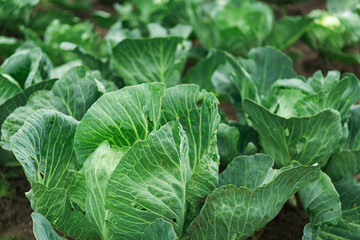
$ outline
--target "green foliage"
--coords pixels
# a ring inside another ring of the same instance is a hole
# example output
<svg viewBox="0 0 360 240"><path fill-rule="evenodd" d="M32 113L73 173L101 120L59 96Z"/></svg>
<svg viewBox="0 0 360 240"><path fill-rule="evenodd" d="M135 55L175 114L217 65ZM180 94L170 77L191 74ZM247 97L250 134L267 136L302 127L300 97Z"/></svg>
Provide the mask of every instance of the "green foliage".
<svg viewBox="0 0 360 240"><path fill-rule="evenodd" d="M0 10L0 25L4 27L0 41L1 63L0 72L0 116L1 136L0 165L20 163L32 188L26 195L33 209L34 234L37 239L61 239L65 238L88 239L245 239L262 228L278 214L285 203L297 193L305 211L309 214L310 222L304 229L304 239L358 239L360 235L359 183L352 177L360 172L360 108L356 105L360 98L360 83L355 75L338 71L318 72L307 78L296 75L291 58L283 53L301 38L313 49L333 60L359 63L359 56L350 50L359 42L359 2L327 0L328 11L316 10L305 16L283 17L276 21L272 5L253 0L236 1L192 0L183 1L133 0L114 4L115 13L96 11L91 13L93 21L83 21L92 1L3 1ZM218 113L219 100L232 103L238 121L229 121ZM7 175L0 175L0 195L9 194ZM275 0L267 2L279 4L294 3L298 0Z"/></svg>
<svg viewBox="0 0 360 240"><path fill-rule="evenodd" d="M360 42L360 29L357 23L360 21L360 17L357 11L358 0L353 0L345 1L340 4L338 1L328 0L327 5L328 11L320 10L314 10L309 15L313 20L314 24L309 29L307 33L305 34L304 39L309 46L314 49L319 51L330 59L350 63L360 63L360 56L350 50Z"/></svg>

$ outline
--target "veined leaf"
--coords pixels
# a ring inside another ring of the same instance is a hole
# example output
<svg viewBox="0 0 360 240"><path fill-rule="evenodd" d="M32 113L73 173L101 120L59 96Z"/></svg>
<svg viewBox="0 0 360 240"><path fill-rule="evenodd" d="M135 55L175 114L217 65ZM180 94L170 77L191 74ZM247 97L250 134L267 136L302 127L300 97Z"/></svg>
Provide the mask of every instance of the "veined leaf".
<svg viewBox="0 0 360 240"><path fill-rule="evenodd" d="M220 121L220 117L218 113L218 101L212 93L200 92L198 86L194 85L181 85L167 89L164 97L162 101L162 111L161 122L163 126L167 122L179 119L187 135L189 143L189 150L190 166L193 171L190 182L188 185L188 191L187 200L194 205L202 198L203 198L217 186L218 178L218 174L219 158L216 143L216 134Z"/></svg>
<svg viewBox="0 0 360 240"><path fill-rule="evenodd" d="M191 167L194 169L208 149L212 142L214 142L216 134L220 121L220 117L218 113L218 101L214 95L205 91L200 91L199 87L195 85L181 85L166 89L165 95L162 100L161 113L161 124L163 125L170 121L174 121L179 118L179 120L188 136L190 147L190 151L189 151Z"/></svg>
<svg viewBox="0 0 360 240"><path fill-rule="evenodd" d="M78 66L71 69L64 74L54 85L52 89L52 93L56 98L51 99L51 102L54 107L60 111L80 121L86 112L90 107L101 95L97 87L96 81L91 72L87 67L83 66Z"/></svg>
<svg viewBox="0 0 360 240"><path fill-rule="evenodd" d="M340 196L341 204L343 210L349 210L355 208L360 208L360 183L356 181L356 179L351 176L348 176L335 184L335 187L338 192Z"/></svg>
<svg viewBox="0 0 360 240"><path fill-rule="evenodd" d="M299 190L306 186L317 178L319 173L319 168L312 166L302 166L295 164L280 170L269 179L263 185L256 187L258 179L250 174L246 175L245 179L250 176L249 181L256 181L245 185L256 188L252 190L243 186L239 188L233 185L224 185L218 188L207 197L206 202L200 213L189 228L190 239L245 239L256 231L262 228L263 226L277 215L286 201ZM266 159L266 157L260 157L259 159L254 158L241 159L247 162L246 171L256 167L260 158ZM235 171L231 171L225 174L237 173ZM239 167L235 164L228 167ZM237 175L239 178L244 176ZM267 168L270 169L270 163ZM239 157L237 161L241 161ZM235 181L239 182L233 177Z"/></svg>
<svg viewBox="0 0 360 240"><path fill-rule="evenodd" d="M353 150L360 150L360 105L356 105L350 108L350 116L348 124L349 133L349 137L348 140L346 144L348 149Z"/></svg>
<svg viewBox="0 0 360 240"><path fill-rule="evenodd" d="M146 139L150 132L159 128L161 107L161 99L165 93L165 85L160 83L155 83L123 88L120 90L103 95L88 111L84 116L77 129L75 136L75 150L77 159L81 165L86 159L103 141L107 140L111 146L115 145L119 147L126 146L132 146L136 141Z"/></svg>
<svg viewBox="0 0 360 240"><path fill-rule="evenodd" d="M240 112L242 111L242 103L243 99L247 98L251 99L255 101L259 101L256 84L252 78L241 63L228 53L224 52L226 57L226 61L225 65L220 65L214 73L212 77L212 82L217 92L221 95L229 97L234 107Z"/></svg>
<svg viewBox="0 0 360 240"><path fill-rule="evenodd" d="M1 144L2 148L10 151L11 149L10 142L10 138L23 126L26 119L33 114L36 110L41 109L51 109L55 110L51 104L49 100L49 90L39 90L32 94L28 100L26 106L22 106L15 109L5 120L1 128Z"/></svg>
<svg viewBox="0 0 360 240"><path fill-rule="evenodd" d="M240 153L238 148L238 144L240 136L240 132L237 127L233 126L230 126L224 123L220 123L218 132L217 136L218 144L219 156L220 154L222 164L225 163L230 163L233 159L235 157L239 155Z"/></svg>
<svg viewBox="0 0 360 240"><path fill-rule="evenodd" d="M338 192L339 193L342 206L342 215L344 219L351 222L356 224L360 224L360 183L356 181L356 179L351 176L348 176L335 184L335 187Z"/></svg>
<svg viewBox="0 0 360 240"><path fill-rule="evenodd" d="M101 142L107 140L112 145L121 146L132 146L136 141L146 139L149 133L170 121L179 120L184 128L189 140L190 146L189 151L190 163L193 173L188 188L189 193L186 199L195 205L198 200L205 196L216 187L218 180L217 176L219 161L216 144L216 133L220 120L217 109L218 101L213 94L199 91L199 87L194 85L183 85L170 88L165 91L165 85L160 83L154 83L124 88L116 92L106 94L93 105L80 123L75 136L75 149L78 159L81 162L96 149Z"/></svg>
<svg viewBox="0 0 360 240"><path fill-rule="evenodd" d="M60 237L54 230L52 226L48 220L41 214L37 213L32 213L31 216L33 220L33 228L34 234L37 240L65 240L65 238Z"/></svg>
<svg viewBox="0 0 360 240"><path fill-rule="evenodd" d="M338 145L342 135L342 130L339 112L332 110L327 110L313 116L308 117L292 118L286 119L270 112L270 111L250 100L245 100L243 104L245 111L250 117L254 128L256 129L260 136L262 146L265 152L273 157L277 166L286 166L290 164L292 159L304 164L308 164L319 163L320 167L326 165L327 161Z"/></svg>
<svg viewBox="0 0 360 240"><path fill-rule="evenodd" d="M113 217L109 222L109 227L114 233L116 238L139 239L148 225L149 225L159 217L171 223L178 236L182 235L187 209L186 195L187 193L187 184L190 179L191 171L188 153L189 147L186 134L179 123L171 122L160 128L160 130L150 133L147 139L134 144L122 158L116 167L109 181L106 192L106 205Z"/></svg>
<svg viewBox="0 0 360 240"><path fill-rule="evenodd" d="M295 108L298 112L299 116L306 116L316 114L323 110L331 108L337 110L341 114L342 121L346 121L349 117L349 111L351 106L357 102L360 98L360 87L359 80L353 75L348 74L347 76L346 74L340 82L338 78L333 77L333 79L337 79L331 86L329 90L322 90L315 94L307 96L296 103ZM331 74L326 77L330 78Z"/></svg>
<svg viewBox="0 0 360 240"><path fill-rule="evenodd" d="M341 76L339 71L329 71L325 77L323 75L321 71L319 70L315 72L312 77L309 78L307 83L310 85L315 92L318 92L322 90L330 91L334 84L335 84L339 81Z"/></svg>
<svg viewBox="0 0 360 240"><path fill-rule="evenodd" d="M85 240L89 239L94 240L98 240L99 236L97 232L95 227L90 223L85 215L80 211L74 209L70 201L65 188L54 188L50 189L40 183L32 183L32 189L26 195L29 200L30 200L32 209L36 212L41 214L48 219L55 228L59 231L65 233L65 235L78 239Z"/></svg>
<svg viewBox="0 0 360 240"><path fill-rule="evenodd" d="M333 181L338 181L348 176L352 176L360 172L360 136L359 132L360 116L360 108L356 105L350 108L350 117L348 123L348 128L344 131L348 131L348 135L345 143L340 147L340 151L333 154L329 160L327 165L325 166L324 171L330 176Z"/></svg>
<svg viewBox="0 0 360 240"><path fill-rule="evenodd" d="M344 220L341 220L339 224L335 225L332 225L328 224L323 226L317 229L313 230L311 224L307 224L304 229L304 233L302 239L305 240L326 240L330 239L339 240L346 240L351 239L358 240L360 235L360 225L356 224L350 223Z"/></svg>
<svg viewBox="0 0 360 240"><path fill-rule="evenodd" d="M272 107L271 105L271 110L278 115L285 118L290 118L298 115L297 111L294 107L295 104L300 100L306 96L299 90L295 89L283 89L278 92L277 97L273 97L277 100L276 101Z"/></svg>
<svg viewBox="0 0 360 240"><path fill-rule="evenodd" d="M2 126L5 120L17 107L25 105L29 97L35 92L39 90L46 89L50 89L53 85L55 83L56 79L51 79L53 80L49 80L43 81L37 84L35 84L24 90L18 93L11 98L7 100L4 104L0 105L0 126ZM0 153L2 157L0 159L0 165L6 164L10 164L10 166L15 159L14 155L9 151L6 151L11 149L10 145L8 141L4 143L2 141L0 142L1 146L5 149L0 148Z"/></svg>
<svg viewBox="0 0 360 240"><path fill-rule="evenodd" d="M280 79L292 78L296 76L296 74L292 67L292 63L291 59L280 51L274 48L270 47L263 48L256 48L251 50L249 54L249 60L245 61L247 71L249 72L255 82L261 99L267 96L270 90L271 85L277 80Z"/></svg>
<svg viewBox="0 0 360 240"><path fill-rule="evenodd" d="M80 211L74 210L68 198L66 189L70 184L77 165L75 155L73 148L73 140L76 128L78 123L75 119L53 110L40 109L28 118L20 129L11 139L11 144L14 154L23 167L27 177L32 187L31 192L27 195L35 212L41 213L59 230L72 237L83 239L97 239L97 235L95 229L92 225ZM79 224L80 228L73 228L74 224Z"/></svg>
<svg viewBox="0 0 360 240"><path fill-rule="evenodd" d="M26 120L23 126L11 139L11 144L13 152L18 160L24 168L27 177L30 183L40 183L50 188L61 187L65 187L69 182L71 175L70 169L76 167L76 161L73 146L73 137L78 124L76 120L72 118L52 110L41 109L37 111Z"/></svg>
<svg viewBox="0 0 360 240"><path fill-rule="evenodd" d="M18 93L22 91L22 90L18 83L10 76L6 74L0 74L0 105L2 105L7 100L11 98Z"/></svg>
<svg viewBox="0 0 360 240"><path fill-rule="evenodd" d="M134 85L143 83L160 82L166 83L167 86L170 87L180 83L180 78L190 46L189 42L177 37L172 37L168 38L138 39L126 39L118 44L113 50L112 63L113 68L123 79L126 85Z"/></svg>
<svg viewBox="0 0 360 240"><path fill-rule="evenodd" d="M272 158L269 155L259 154L248 156L240 156L236 157L220 175L219 183L221 186L224 185L232 184L238 187L245 187L253 191L258 187L271 181L273 177L277 175L276 170L272 169L274 162Z"/></svg>
<svg viewBox="0 0 360 240"><path fill-rule="evenodd" d="M26 103L30 96L35 92L39 90L46 90L51 89L56 81L56 79L53 79L49 80L43 81L37 84L35 84L24 90L18 93L11 98L6 101L5 103L0 106L0 124L1 126L9 114L10 115L17 107L26 105Z"/></svg>
<svg viewBox="0 0 360 240"><path fill-rule="evenodd" d="M312 225L318 226L324 223L337 224L341 219L341 204L339 199L339 195L336 190L329 177L323 172L321 172L318 179L312 184L306 187L299 191L299 196L306 212L310 215L310 221Z"/></svg>
<svg viewBox="0 0 360 240"><path fill-rule="evenodd" d="M343 150L343 151L336 153L333 154L329 160L327 164L323 169L326 173L332 180L333 181L338 181L348 176L352 176L360 172L360 151L355 151Z"/></svg>
<svg viewBox="0 0 360 240"><path fill-rule="evenodd" d="M23 89L27 88L34 84L38 83L48 78L50 73L51 67L51 63L47 56L38 48L32 48L18 51L4 61L4 62L1 66L5 72L13 77L19 84Z"/></svg>
<svg viewBox="0 0 360 240"><path fill-rule="evenodd" d="M168 222L165 221L161 219L157 219L151 224L146 228L142 236L141 235L141 240L174 240L178 239L172 225Z"/></svg>
<svg viewBox="0 0 360 240"><path fill-rule="evenodd" d="M47 91L39 91L32 95L26 105L17 109L7 117L2 127L2 131L1 144L4 149L10 150L10 137L18 131L25 121L27 117L34 113L37 109L54 109L71 116L80 121L81 119L91 105L100 97L100 93L97 87L97 84L90 70L84 66L79 66L70 69L56 82L52 88L51 92Z"/></svg>
<svg viewBox="0 0 360 240"><path fill-rule="evenodd" d="M193 83L199 85L201 89L205 89L210 92L211 91L215 91L214 84L213 86L212 80L212 76L214 72L218 69L219 65L221 65L225 64L226 59L226 55L222 52L214 50L213 50L211 51L210 51L206 58L199 61L196 66L190 69L186 74L183 80L183 83Z"/></svg>
<svg viewBox="0 0 360 240"><path fill-rule="evenodd" d="M110 217L109 211L105 207L105 191L110 177L119 161L128 149L127 147L120 149L116 147L110 148L109 142L103 142L89 158L85 162L82 170L86 174L84 179L86 187L85 205L86 215L91 223L96 226L99 234L104 239L113 239L113 236L107 226L106 222Z"/></svg>

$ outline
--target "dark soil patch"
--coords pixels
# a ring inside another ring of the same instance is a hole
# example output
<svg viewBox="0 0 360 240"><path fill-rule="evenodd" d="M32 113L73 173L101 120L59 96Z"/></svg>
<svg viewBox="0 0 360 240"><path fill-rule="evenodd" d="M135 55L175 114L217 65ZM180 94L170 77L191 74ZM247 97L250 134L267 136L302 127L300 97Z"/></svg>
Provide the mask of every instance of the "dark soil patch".
<svg viewBox="0 0 360 240"><path fill-rule="evenodd" d="M309 77L313 75L317 70L321 70L325 76L329 70L337 70L342 74L347 73L351 73L355 74L360 79L360 68L359 64L351 64L332 61L327 58L322 56L320 52L312 51L307 45L301 41L299 41L289 49L290 51L301 52L301 56L298 60L294 62L294 68L298 75L303 75L301 76ZM358 52L359 49L353 49Z"/></svg>
<svg viewBox="0 0 360 240"><path fill-rule="evenodd" d="M231 120L239 121L237 116L236 111L232 104L229 102L221 102L220 104L220 108L224 111L230 121Z"/></svg>
<svg viewBox="0 0 360 240"><path fill-rule="evenodd" d="M283 239L294 240L301 239L303 234L303 230L305 226L309 221L308 215L303 210L299 201L298 203L300 206L295 207L289 204L285 204L285 205L279 214L270 222L266 226L263 230L259 239L264 240L276 240Z"/></svg>
<svg viewBox="0 0 360 240"><path fill-rule="evenodd" d="M29 200L26 198L25 193L30 190L30 186L24 174L23 173L20 177L9 179L10 189L12 190L11 195L0 198L0 236L1 238L5 237L9 239L15 237L19 240L31 240L35 239L35 238L32 232L32 222L31 215L32 211ZM6 174L6 169L0 169L0 171Z"/></svg>

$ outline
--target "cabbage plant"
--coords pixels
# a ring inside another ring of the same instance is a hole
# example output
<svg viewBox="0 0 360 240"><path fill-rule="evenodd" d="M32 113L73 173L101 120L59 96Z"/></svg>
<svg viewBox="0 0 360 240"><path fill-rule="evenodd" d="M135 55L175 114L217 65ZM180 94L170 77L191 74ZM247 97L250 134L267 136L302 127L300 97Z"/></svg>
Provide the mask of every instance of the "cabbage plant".
<svg viewBox="0 0 360 240"><path fill-rule="evenodd" d="M240 122L236 124L232 123L222 123L219 129L219 146L222 165L227 165L238 153L249 154L253 151L261 151L273 157L275 166L279 168L289 166L296 160L303 165L319 164L321 171L316 181L299 191L298 196L305 210L309 214L310 224L304 229L304 239L321 239L330 234L340 238L356 239L360 228L359 222L358 199L349 193L353 190L358 191L360 185L351 177L360 171L359 147L358 143L359 133L359 108L356 104L360 98L360 87L359 80L352 74L341 74L337 71L330 71L324 76L321 71L316 72L312 77L306 78L297 75L293 69L291 59L278 50L270 47L251 49L248 59L236 59L224 52L219 51L211 53L208 57L200 62L188 73L187 80L196 83L200 76L205 76L199 84L217 92L222 98L228 98L235 108ZM208 66L209 73L201 75L202 66ZM206 86L204 79L208 81Z"/></svg>
<svg viewBox="0 0 360 240"><path fill-rule="evenodd" d="M313 19L313 23L304 37L305 42L313 49L320 51L324 56L330 59L348 63L359 63L360 59L359 55L351 50L359 44L360 40L360 34L359 36L360 29L358 23L360 20L358 9L358 0L350 0L341 2L334 0L327 0L327 11L323 10L314 10L308 15Z"/></svg>
<svg viewBox="0 0 360 240"><path fill-rule="evenodd" d="M11 148L22 166L31 185L31 190L26 194L33 208L34 232L39 239L63 239L53 231L52 226L66 236L83 239L245 239L261 228L278 214L285 202L295 193L317 179L320 173L319 166L304 166L295 161L283 169L273 169L274 160L271 156L262 154L236 157L223 173L219 175L219 157L217 145L217 133L220 121L217 106L219 102L213 94L202 91L195 85L180 85L168 88L162 83L150 83L127 87L103 95L79 118L59 108L42 108L32 112L20 128L10 139ZM88 98L79 97L68 105L71 110L81 106L82 101ZM76 86L69 85L66 89L71 89Z"/></svg>

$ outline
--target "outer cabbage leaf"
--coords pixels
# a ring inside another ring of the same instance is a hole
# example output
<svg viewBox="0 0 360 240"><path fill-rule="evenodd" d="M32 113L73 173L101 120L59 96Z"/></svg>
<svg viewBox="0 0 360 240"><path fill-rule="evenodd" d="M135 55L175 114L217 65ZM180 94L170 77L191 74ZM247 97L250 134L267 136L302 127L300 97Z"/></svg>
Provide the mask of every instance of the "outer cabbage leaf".
<svg viewBox="0 0 360 240"><path fill-rule="evenodd" d="M226 57L226 61L224 65L220 65L214 73L212 77L212 82L216 90L220 95L228 97L231 101L233 105L238 112L238 114L242 114L242 103L243 99L247 98L251 99L255 101L259 101L256 84L252 78L246 70L242 64L229 54L224 52ZM244 117L240 115L239 117L240 121L244 120Z"/></svg>
<svg viewBox="0 0 360 240"><path fill-rule="evenodd" d="M0 105L0 124L1 126L9 114L10 115L17 107L26 105L26 103L30 96L35 92L41 90L46 90L51 89L56 81L56 79L51 79L53 80L49 80L43 81L37 84L35 84L28 88L18 93L11 98L7 100L4 104Z"/></svg>
<svg viewBox="0 0 360 240"><path fill-rule="evenodd" d="M53 86L51 92L47 91L39 91L32 95L27 103L27 105L19 108L9 115L2 126L1 146L5 149L10 150L10 137L18 131L25 121L27 117L34 113L37 109L54 109L73 117L78 120L80 120L93 103L100 97L100 93L98 89L96 81L88 67L80 66L72 68L63 75Z"/></svg>
<svg viewBox="0 0 360 240"><path fill-rule="evenodd" d="M159 82L165 82L169 88L170 87L180 83L180 79L187 55L187 53L191 47L190 43L178 37L170 37L166 38L140 39L127 39L119 43L113 50L113 54L111 62L113 68L123 79L126 85L134 85L142 83Z"/></svg>
<svg viewBox="0 0 360 240"><path fill-rule="evenodd" d="M278 170L271 170L272 160L269 156L263 155L256 155L253 157L242 157L234 159L239 163L230 164L228 168L235 168L223 174L227 175L225 184L233 180L239 185L244 184L247 179L250 182L245 184L254 189L252 190L244 186L237 187L233 185L224 185L218 188L207 197L205 204L200 213L189 228L190 239L245 239L257 230L261 229L263 226L277 215L286 201L299 190L306 186L317 178L319 173L319 168L312 166L301 166L297 164ZM261 161L265 161L267 168L262 165L260 173L269 173L265 177L261 174L257 177L250 173L256 168ZM235 169L239 168L240 163L242 167L240 174ZM238 178L245 179L239 181ZM241 174L245 172L245 176Z"/></svg>
<svg viewBox="0 0 360 240"><path fill-rule="evenodd" d="M119 147L126 146L132 146L136 141L146 139L150 132L159 128L160 124L161 100L165 93L165 85L160 83L153 83L151 84L146 84L124 88L120 90L106 94L96 101L84 116L77 129L75 136L75 150L79 163L82 164L86 159L103 141L107 140L111 146L115 145Z"/></svg>
<svg viewBox="0 0 360 240"><path fill-rule="evenodd" d="M313 116L296 118L298 117L286 119L270 112L270 111L250 100L245 100L243 104L246 112L250 117L254 128L259 134L261 142L264 152L272 156L275 160L275 164L279 166L286 166L290 164L292 160L296 160L302 164L308 164L319 163L320 166L325 166L330 156L336 149L342 136L342 128L340 120L340 116L338 112L333 110L327 110Z"/></svg>
<svg viewBox="0 0 360 240"><path fill-rule="evenodd" d="M312 184L306 187L299 191L299 196L305 210L310 216L310 221L313 226L317 226L325 223L336 224L340 221L341 217L341 204L339 199L339 195L336 190L329 177L323 172L321 172L319 178Z"/></svg>
<svg viewBox="0 0 360 240"><path fill-rule="evenodd" d="M173 227L170 223L165 221L161 219L157 219L151 224L146 228L141 238L141 240L174 240L178 239L175 232L174 231Z"/></svg>
<svg viewBox="0 0 360 240"><path fill-rule="evenodd" d="M35 212L41 213L59 230L72 237L83 239L97 239L97 234L93 225L88 221L83 213L74 209L69 200L66 189L72 180L77 164L73 147L73 139L78 122L74 119L61 113L51 110L40 109L27 119L24 124L20 129L11 139L11 146L16 157L23 167L26 175L32 187L31 191L27 195ZM81 226L75 228L74 225Z"/></svg>
<svg viewBox="0 0 360 240"><path fill-rule="evenodd" d="M218 167L219 163L216 142L216 133L220 120L217 108L218 101L213 94L199 91L199 87L194 85L181 85L165 90L165 85L161 83L153 83L125 88L105 95L92 106L80 123L75 136L75 149L78 160L81 164L105 139L111 144L119 147L132 146L136 141L146 139L150 132L171 121L179 120L184 127L190 143L189 153L190 157L190 165L193 171L188 191L187 200L194 204L200 199L205 196L217 186Z"/></svg>
<svg viewBox="0 0 360 240"><path fill-rule="evenodd" d="M29 97L35 92L42 89L49 89L52 87L56 80L46 80L48 81L43 81L37 84L35 84L26 89L21 91L15 95L11 98L7 100L4 104L0 105L0 126L2 126L5 120L17 107L25 105ZM0 159L0 165L6 164L7 165L11 166L15 164L15 158L13 154L9 151L5 150L2 148L0 148L0 155L2 156ZM8 149L10 150L10 146L8 145L3 148Z"/></svg>
<svg viewBox="0 0 360 240"><path fill-rule="evenodd" d="M52 226L48 220L41 214L37 213L32 213L31 216L33 220L33 231L35 236L37 240L65 240L65 238L60 237L54 230Z"/></svg>
<svg viewBox="0 0 360 240"><path fill-rule="evenodd" d="M189 151L190 165L193 172L188 187L188 192L187 199L192 205L196 205L199 200L204 197L216 187L218 180L218 172L219 158L217 150L216 136L216 132L219 126L220 121L220 117L218 113L218 101L212 93L200 92L198 86L194 85L182 85L167 89L164 97L162 101L162 110L161 123L163 126L166 122L173 121L179 118L180 122L184 128L188 137L189 145Z"/></svg>
<svg viewBox="0 0 360 240"><path fill-rule="evenodd" d="M243 61L245 63L245 67L250 74L255 83L256 83L257 89L261 99L266 97L269 93L271 85L277 80L280 79L292 78L296 76L296 74L292 67L292 60L287 56L280 51L274 48L270 47L260 48L252 49L249 54L249 60Z"/></svg>
<svg viewBox="0 0 360 240"><path fill-rule="evenodd" d="M111 215L105 207L105 193L107 185L111 175L113 172L119 161L129 148L125 147L121 149L117 147L111 148L108 142L103 142L96 150L86 161L81 171L84 173L85 188L86 194L84 197L86 215L91 223L96 227L99 234L104 239L113 239L113 235L109 230L107 226L106 221L110 219ZM70 191L70 194L78 194L79 192ZM80 195L75 197L81 197Z"/></svg>
<svg viewBox="0 0 360 240"><path fill-rule="evenodd" d="M106 192L106 205L113 217L108 223L109 227L114 233L117 239L139 239L148 225L149 225L159 217L171 223L178 236L182 235L184 224L186 218L187 206L186 196L187 192L187 185L191 176L191 171L188 153L189 147L186 134L179 123L171 122L160 128L160 130L151 132L146 140L135 143L122 158L110 178Z"/></svg>
<svg viewBox="0 0 360 240"><path fill-rule="evenodd" d="M323 170L326 172L333 181L338 181L344 178L344 177L351 176L360 172L360 151L354 151L344 150L337 153L334 153L329 160L327 164Z"/></svg>
<svg viewBox="0 0 360 240"><path fill-rule="evenodd" d="M306 96L295 104L295 108L297 111L299 116L306 116L315 114L323 110L331 108L337 110L341 115L342 121L346 121L349 117L349 111L351 106L357 102L360 98L360 86L359 81L354 75L350 74L346 74L341 81L337 80L330 84L326 83L321 87L324 89L315 94ZM310 85L315 85L315 81L313 78L308 81ZM329 76L323 80L329 79Z"/></svg>
<svg viewBox="0 0 360 240"><path fill-rule="evenodd" d="M237 187L245 187L253 191L258 187L269 182L276 174L277 170L272 169L274 162L272 158L268 155L260 154L256 154L251 156L240 156L236 157L220 175L219 182L220 186L229 184L233 184Z"/></svg>
<svg viewBox="0 0 360 240"><path fill-rule="evenodd" d="M360 106L356 105L350 108L350 117L348 123L348 127L345 131L348 129L348 135L345 143L340 147L340 151L333 154L329 160L327 165L325 166L324 171L330 176L333 181L338 181L348 176L352 176L360 172L360 136L359 132L360 116Z"/></svg>
<svg viewBox="0 0 360 240"><path fill-rule="evenodd" d="M337 239L335 240L359 239L360 233L360 225L356 224L350 223L344 220L341 220L339 224L335 225L325 225L320 228L313 230L311 224L307 224L304 229L303 240L320 240Z"/></svg>
<svg viewBox="0 0 360 240"><path fill-rule="evenodd" d="M38 48L33 48L29 49L19 50L18 51L5 60L1 66L5 72L13 77L19 84L23 89L27 88L48 78L50 73L51 67L51 63L47 56Z"/></svg>
<svg viewBox="0 0 360 240"><path fill-rule="evenodd" d="M313 20L309 18L302 16L295 16L293 17L286 17L282 18L276 22L273 29L271 33L267 39L268 44L277 48L281 50L284 50L288 48L292 45L305 34L307 30L312 26Z"/></svg>
<svg viewBox="0 0 360 240"><path fill-rule="evenodd" d="M201 89L205 89L210 92L211 91L215 92L215 88L213 85L212 80L212 76L214 72L218 69L219 65L221 65L225 64L226 59L226 55L222 52L214 50L211 50L208 54L206 58L199 61L196 66L192 68L188 71L187 72L183 80L183 83L193 83L199 85Z"/></svg>
<svg viewBox="0 0 360 240"><path fill-rule="evenodd" d="M0 105L2 105L7 100L11 98L18 93L22 91L22 89L16 81L10 76L6 74L0 74Z"/></svg>
<svg viewBox="0 0 360 240"><path fill-rule="evenodd" d="M356 181L356 179L351 176L348 176L335 184L335 187L339 194L340 198L343 218L353 223L360 224L360 183Z"/></svg>

